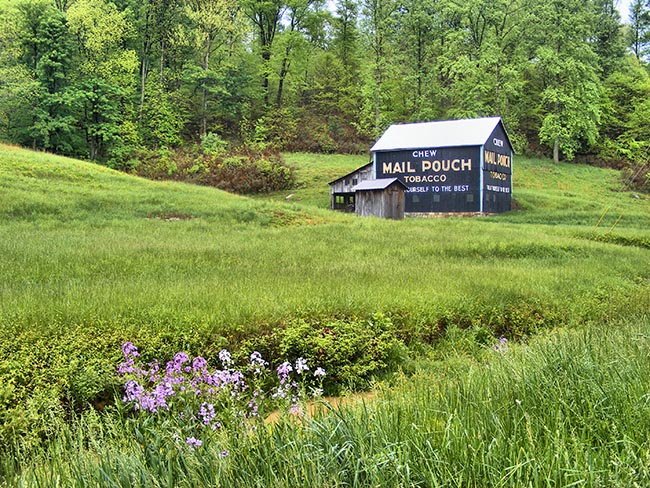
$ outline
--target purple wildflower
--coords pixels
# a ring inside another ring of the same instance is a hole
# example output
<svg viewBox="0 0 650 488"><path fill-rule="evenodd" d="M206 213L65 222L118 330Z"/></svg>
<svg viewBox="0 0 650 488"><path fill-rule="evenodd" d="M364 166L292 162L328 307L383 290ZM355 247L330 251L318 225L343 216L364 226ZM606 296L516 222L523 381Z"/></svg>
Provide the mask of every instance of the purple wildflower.
<svg viewBox="0 0 650 488"><path fill-rule="evenodd" d="M258 415L258 413L259 405L256 398L252 398L248 403L247 406L250 411L247 416L254 417Z"/></svg>
<svg viewBox="0 0 650 488"><path fill-rule="evenodd" d="M183 352L179 352L175 354L174 359L174 363L181 365L189 361L189 356L185 353Z"/></svg>
<svg viewBox="0 0 650 488"><path fill-rule="evenodd" d="M136 373L137 371L134 362L132 358L128 358L125 362L121 363L118 367L118 373L123 374Z"/></svg>
<svg viewBox="0 0 650 488"><path fill-rule="evenodd" d="M137 409L139 408L138 403L141 399L144 391L144 388L135 380L128 380L125 385L125 395L122 401L129 402L136 402L135 408Z"/></svg>
<svg viewBox="0 0 650 488"><path fill-rule="evenodd" d="M301 374L302 372L310 370L309 369L309 365L308 367L306 360L301 357L296 360L295 366L295 370L297 374Z"/></svg>
<svg viewBox="0 0 650 488"><path fill-rule="evenodd" d="M321 367L317 367L313 374L316 377L323 377L326 375L326 371L322 368Z"/></svg>
<svg viewBox="0 0 650 488"><path fill-rule="evenodd" d="M289 413L292 415L301 417L304 416L304 412L302 407L299 403L294 403L290 406Z"/></svg>
<svg viewBox="0 0 650 488"><path fill-rule="evenodd" d="M278 376L287 376L293 369L291 365L292 364L287 361L286 361L280 365L277 369Z"/></svg>
<svg viewBox="0 0 650 488"><path fill-rule="evenodd" d="M254 351L250 356L250 365L254 372L259 375L262 371L268 364L262 357L258 351Z"/></svg>
<svg viewBox="0 0 650 488"><path fill-rule="evenodd" d="M493 346L493 349L497 352L504 354L507 352L508 348L507 344L508 342L507 338L503 336L501 336L498 343Z"/></svg>
<svg viewBox="0 0 650 488"><path fill-rule="evenodd" d="M207 426L214 419L216 415L214 405L206 402L201 404L198 415L202 420L203 424Z"/></svg>
<svg viewBox="0 0 650 488"><path fill-rule="evenodd" d="M137 348L133 343L129 341L130 342L125 342L122 346L122 351L125 358L127 359L130 357L139 357L140 355Z"/></svg>
<svg viewBox="0 0 650 488"><path fill-rule="evenodd" d="M293 369L290 363L286 361L280 365L277 369L277 374L280 379L280 383L281 385L285 383L288 379L290 372L294 370Z"/></svg>
<svg viewBox="0 0 650 488"><path fill-rule="evenodd" d="M149 377L149 381L153 383L154 383L160 380L160 376L158 373L160 366L157 360L153 360L155 361L148 363L149 370L145 372L148 377Z"/></svg>
<svg viewBox="0 0 650 488"><path fill-rule="evenodd" d="M194 358L194 359L192 363L192 367L195 372L202 372L206 369L207 365L207 361L202 357L201 356Z"/></svg>
<svg viewBox="0 0 650 488"><path fill-rule="evenodd" d="M232 359L231 355L226 349L222 349L219 353L218 355L221 362L222 362L223 366L227 367L231 365L232 363Z"/></svg>
<svg viewBox="0 0 650 488"><path fill-rule="evenodd" d="M196 448L201 446L203 442L199 439L197 439L194 437L187 437L186 439L186 443L187 443L191 450L193 450Z"/></svg>
<svg viewBox="0 0 650 488"><path fill-rule="evenodd" d="M228 456L229 455L229 451L228 450L223 450L219 455L218 454L219 458L224 458Z"/></svg>
<svg viewBox="0 0 650 488"><path fill-rule="evenodd" d="M183 364L189 361L189 357L186 353L182 352L177 352L172 361L168 361L166 365L166 371L167 375L173 375L176 373L181 373L183 370Z"/></svg>

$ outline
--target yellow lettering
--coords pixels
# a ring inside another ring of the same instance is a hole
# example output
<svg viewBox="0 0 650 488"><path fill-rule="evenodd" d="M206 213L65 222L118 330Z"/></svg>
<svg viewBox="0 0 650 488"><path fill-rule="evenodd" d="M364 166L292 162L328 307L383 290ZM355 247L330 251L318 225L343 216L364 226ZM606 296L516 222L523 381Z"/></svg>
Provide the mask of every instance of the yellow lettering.
<svg viewBox="0 0 650 488"><path fill-rule="evenodd" d="M393 172L392 169L392 163L388 162L389 163L384 162L383 165L383 173L386 174L390 174Z"/></svg>
<svg viewBox="0 0 650 488"><path fill-rule="evenodd" d="M431 169L431 162L427 160L423 160L422 163L422 173Z"/></svg>

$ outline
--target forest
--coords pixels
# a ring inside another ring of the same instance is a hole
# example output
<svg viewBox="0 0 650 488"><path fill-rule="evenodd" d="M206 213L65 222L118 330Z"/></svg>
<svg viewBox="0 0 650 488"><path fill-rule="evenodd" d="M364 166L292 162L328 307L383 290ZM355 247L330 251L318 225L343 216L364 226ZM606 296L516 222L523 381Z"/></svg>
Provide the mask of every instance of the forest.
<svg viewBox="0 0 650 488"><path fill-rule="evenodd" d="M622 19L613 0L0 0L0 141L94 161L119 169L132 169L148 157L172 160L185 148L201 148L206 153L220 153L235 147L331 153L362 153L391 123L501 115L517 152L618 166L646 167L650 142L650 1L632 0L629 19Z"/></svg>

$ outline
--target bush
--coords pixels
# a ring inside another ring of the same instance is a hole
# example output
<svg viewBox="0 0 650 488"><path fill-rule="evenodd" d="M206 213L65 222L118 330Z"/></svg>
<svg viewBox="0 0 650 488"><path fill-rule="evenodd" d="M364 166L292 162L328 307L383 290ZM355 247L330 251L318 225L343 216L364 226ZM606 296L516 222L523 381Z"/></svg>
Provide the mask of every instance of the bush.
<svg viewBox="0 0 650 488"><path fill-rule="evenodd" d="M369 319L331 320L312 322L297 320L284 327L275 329L265 337L250 339L243 344L244 351L253 348L260 350L273 363L278 363L292 357L303 357L311 364L322 366L329 373L322 384L327 394L335 394L346 388L352 390L367 389L372 379L378 375L397 370L406 357L406 345L398 338L394 325L390 319L380 314L376 314Z"/></svg>
<svg viewBox="0 0 650 488"><path fill-rule="evenodd" d="M209 133L201 137L201 149L204 154L211 156L220 156L226 154L228 146L228 142L224 140L217 134L213 133Z"/></svg>
<svg viewBox="0 0 650 488"><path fill-rule="evenodd" d="M148 152L139 155L139 164L133 166L133 172L141 176L153 179L182 181L197 184L212 186L231 192L243 194L264 193L292 188L295 183L295 174L294 169L285 164L280 153L270 147L250 146L242 146L230 151L225 150L227 143L215 134L209 134L202 139L200 151L180 151L160 150L156 153Z"/></svg>

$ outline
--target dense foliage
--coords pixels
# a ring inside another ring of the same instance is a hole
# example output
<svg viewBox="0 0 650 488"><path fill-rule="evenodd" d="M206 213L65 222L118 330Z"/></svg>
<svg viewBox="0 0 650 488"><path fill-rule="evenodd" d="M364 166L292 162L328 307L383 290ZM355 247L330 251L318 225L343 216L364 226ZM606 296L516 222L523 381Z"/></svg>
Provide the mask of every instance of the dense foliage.
<svg viewBox="0 0 650 488"><path fill-rule="evenodd" d="M228 151L224 148L216 151L210 151L203 145L201 150L180 149L176 150L160 149L156 151L139 151L126 165L120 165L121 169L147 178L164 180L168 179L212 186L227 191L243 194L265 193L290 189L295 185L294 169L286 164L279 152L270 148L261 148L253 146L240 147Z"/></svg>
<svg viewBox="0 0 650 488"><path fill-rule="evenodd" d="M641 166L649 161L650 81L647 62L650 45L650 8L645 0L633 0L629 19L621 19L613 0L482 0L466 2L451 0L180 0L2 0L0 8L0 139L30 147L122 166L144 150L172 149L213 135L236 143L273 144L281 149L326 152L365 152L370 142L392 122L502 115L518 150L540 152L571 160L577 154L597 155L604 160L630 161Z"/></svg>

